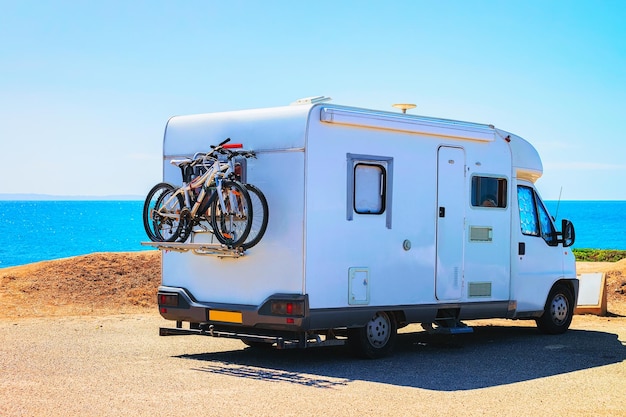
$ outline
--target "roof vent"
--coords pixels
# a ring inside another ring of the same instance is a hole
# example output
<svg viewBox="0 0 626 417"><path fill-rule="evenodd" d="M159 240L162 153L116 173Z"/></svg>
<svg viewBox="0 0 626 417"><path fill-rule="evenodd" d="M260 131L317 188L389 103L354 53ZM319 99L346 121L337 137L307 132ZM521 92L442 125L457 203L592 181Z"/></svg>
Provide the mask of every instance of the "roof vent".
<svg viewBox="0 0 626 417"><path fill-rule="evenodd" d="M299 99L292 103L290 104L293 105L302 105L315 104L325 102L332 100L330 97L322 96L311 96L313 97L308 97Z"/></svg>

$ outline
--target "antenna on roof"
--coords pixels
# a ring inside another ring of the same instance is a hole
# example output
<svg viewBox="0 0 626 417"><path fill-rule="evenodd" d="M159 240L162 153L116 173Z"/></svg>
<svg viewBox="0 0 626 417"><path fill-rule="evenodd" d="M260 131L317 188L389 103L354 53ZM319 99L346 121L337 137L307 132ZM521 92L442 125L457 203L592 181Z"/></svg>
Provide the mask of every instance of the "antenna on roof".
<svg viewBox="0 0 626 417"><path fill-rule="evenodd" d="M392 107L401 109L403 114L406 114L406 111L410 109L416 108L416 106L415 104L405 103L400 103L396 104L393 104Z"/></svg>
<svg viewBox="0 0 626 417"><path fill-rule="evenodd" d="M558 219L558 213L561 200L562 190L563 187L561 186L558 200L556 209L555 218L556 219Z"/></svg>

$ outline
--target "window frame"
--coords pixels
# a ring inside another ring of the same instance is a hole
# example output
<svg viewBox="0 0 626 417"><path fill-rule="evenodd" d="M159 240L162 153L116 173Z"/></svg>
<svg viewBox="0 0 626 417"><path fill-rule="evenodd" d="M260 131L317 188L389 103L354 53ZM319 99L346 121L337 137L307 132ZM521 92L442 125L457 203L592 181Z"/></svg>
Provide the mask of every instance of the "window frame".
<svg viewBox="0 0 626 417"><path fill-rule="evenodd" d="M364 216L379 216L384 215L386 227L392 229L392 208L393 186L393 157L346 153L347 165L347 182L346 205L346 219L353 222L355 215ZM355 180L356 178L355 173L357 165L364 165L377 166L381 167L384 177L382 184L384 194L382 197L382 210L379 212L360 212L356 211L355 202L356 194Z"/></svg>
<svg viewBox="0 0 626 417"><path fill-rule="evenodd" d="M354 165L354 178L353 209L356 214L373 215L378 215L384 213L386 208L386 179L387 175L385 166L377 163L365 162L356 162ZM357 171L359 167L367 167L378 168L381 178L378 184L378 203L380 207L378 210L362 210L357 207L357 203L359 195L359 176Z"/></svg>
<svg viewBox="0 0 626 417"><path fill-rule="evenodd" d="M492 175L484 175L476 174L471 176L470 187L470 205L475 208L488 209L506 209L509 204L508 191L509 183L509 179L505 177ZM481 193L482 186L481 179L497 181L496 188L496 193L497 195ZM491 201L496 205L484 205L487 197L492 196Z"/></svg>

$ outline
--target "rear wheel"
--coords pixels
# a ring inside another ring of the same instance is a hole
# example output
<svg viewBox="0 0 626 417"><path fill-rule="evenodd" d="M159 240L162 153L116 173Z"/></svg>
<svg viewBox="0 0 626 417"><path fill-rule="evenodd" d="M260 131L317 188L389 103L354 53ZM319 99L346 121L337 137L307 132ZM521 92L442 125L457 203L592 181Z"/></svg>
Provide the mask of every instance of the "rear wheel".
<svg viewBox="0 0 626 417"><path fill-rule="evenodd" d="M152 188L148 194L144 203L143 214L143 218L144 228L150 240L158 242L172 242L178 239L185 222L181 220L181 213L184 207L184 202L181 195L174 196L176 188L168 183L159 183Z"/></svg>
<svg viewBox="0 0 626 417"><path fill-rule="evenodd" d="M377 312L364 327L348 329L348 345L357 356L370 359L380 358L388 355L394 347L397 335L397 324L394 317L391 313L383 312Z"/></svg>
<svg viewBox="0 0 626 417"><path fill-rule="evenodd" d="M544 308L544 313L540 318L536 320L537 325L540 331L549 334L560 334L565 332L569 327L573 318L574 306L574 297L569 287L563 283L559 283L554 286L550 292Z"/></svg>
<svg viewBox="0 0 626 417"><path fill-rule="evenodd" d="M230 247L240 247L245 241L250 231L253 217L251 200L248 192L243 185L235 181L223 181L221 187L221 194L225 206L225 210L222 209L220 198L215 198L211 205L211 224L214 233L219 242Z"/></svg>
<svg viewBox="0 0 626 417"><path fill-rule="evenodd" d="M256 245L260 241L264 234L267 227L269 212L267 200L264 195L256 186L249 184L244 184L249 193L252 204L253 221L252 222L250 231L242 246L243 249L248 249Z"/></svg>

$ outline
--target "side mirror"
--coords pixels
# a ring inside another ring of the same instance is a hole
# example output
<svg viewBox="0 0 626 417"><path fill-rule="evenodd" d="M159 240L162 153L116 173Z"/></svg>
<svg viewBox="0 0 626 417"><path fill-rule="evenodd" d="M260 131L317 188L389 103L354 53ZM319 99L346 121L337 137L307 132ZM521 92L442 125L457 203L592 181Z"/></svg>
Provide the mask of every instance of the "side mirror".
<svg viewBox="0 0 626 417"><path fill-rule="evenodd" d="M566 219L562 219L562 239L563 247L569 247L573 245L575 241L575 231L573 223Z"/></svg>

